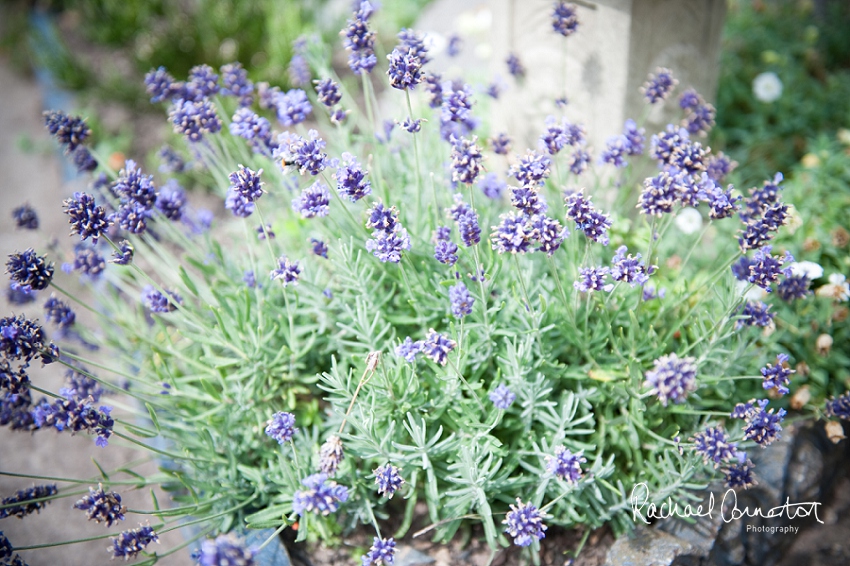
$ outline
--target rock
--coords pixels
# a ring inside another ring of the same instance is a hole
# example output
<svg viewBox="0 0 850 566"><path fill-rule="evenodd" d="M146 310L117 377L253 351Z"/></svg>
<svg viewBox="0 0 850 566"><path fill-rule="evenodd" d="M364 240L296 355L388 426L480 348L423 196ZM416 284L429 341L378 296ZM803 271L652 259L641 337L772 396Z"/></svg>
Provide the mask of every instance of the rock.
<svg viewBox="0 0 850 566"><path fill-rule="evenodd" d="M618 539L610 549L606 558L605 566L669 566L675 564L679 566L698 566L699 558L692 557L695 548L691 543L662 531L641 526L631 533ZM685 561L677 560L681 557Z"/></svg>

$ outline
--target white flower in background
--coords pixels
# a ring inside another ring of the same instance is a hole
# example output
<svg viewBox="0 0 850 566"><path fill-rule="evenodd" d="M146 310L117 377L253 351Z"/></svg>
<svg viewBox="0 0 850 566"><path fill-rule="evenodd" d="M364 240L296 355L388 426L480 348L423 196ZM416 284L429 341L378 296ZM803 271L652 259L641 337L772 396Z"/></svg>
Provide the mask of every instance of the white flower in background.
<svg viewBox="0 0 850 566"><path fill-rule="evenodd" d="M831 298L837 301L846 301L850 299L850 288L843 274L834 273L829 276L829 283L817 289L815 294L818 296Z"/></svg>
<svg viewBox="0 0 850 566"><path fill-rule="evenodd" d="M492 12L489 8L483 7L462 12L455 18L455 25L458 32L463 36L470 36L489 32L492 22Z"/></svg>
<svg viewBox="0 0 850 566"><path fill-rule="evenodd" d="M691 234L696 232L702 228L703 222L702 216L698 210L691 207L681 209L675 218L675 223L678 229L685 234Z"/></svg>
<svg viewBox="0 0 850 566"><path fill-rule="evenodd" d="M430 56L435 56L444 51L448 44L447 38L443 35L437 32L431 31L426 31L423 36L423 42Z"/></svg>
<svg viewBox="0 0 850 566"><path fill-rule="evenodd" d="M746 301L760 301L766 298L767 293L760 287L751 284L747 281L739 281L741 280L735 282L737 293L740 294ZM748 291L748 287L750 287Z"/></svg>
<svg viewBox="0 0 850 566"><path fill-rule="evenodd" d="M795 262L789 265L794 276L805 276L810 280L814 280L823 276L824 271L822 266L814 262L808 261L804 261L800 262Z"/></svg>
<svg viewBox="0 0 850 566"><path fill-rule="evenodd" d="M772 72L766 72L758 75L753 82L753 92L755 97L760 101L767 103L772 103L781 97L783 89L783 84L777 75Z"/></svg>

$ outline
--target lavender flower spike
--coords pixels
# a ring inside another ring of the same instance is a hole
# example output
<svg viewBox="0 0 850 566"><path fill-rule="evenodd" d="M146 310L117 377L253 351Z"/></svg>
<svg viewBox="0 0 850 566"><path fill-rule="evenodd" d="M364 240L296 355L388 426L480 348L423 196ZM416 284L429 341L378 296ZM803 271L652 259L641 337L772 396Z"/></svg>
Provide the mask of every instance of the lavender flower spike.
<svg viewBox="0 0 850 566"><path fill-rule="evenodd" d="M665 407L669 401L676 403L683 402L689 393L696 389L696 370L695 359L691 357L680 358L673 353L661 357L655 360L653 369L645 373L646 380L644 384L652 388L651 393L655 394Z"/></svg>

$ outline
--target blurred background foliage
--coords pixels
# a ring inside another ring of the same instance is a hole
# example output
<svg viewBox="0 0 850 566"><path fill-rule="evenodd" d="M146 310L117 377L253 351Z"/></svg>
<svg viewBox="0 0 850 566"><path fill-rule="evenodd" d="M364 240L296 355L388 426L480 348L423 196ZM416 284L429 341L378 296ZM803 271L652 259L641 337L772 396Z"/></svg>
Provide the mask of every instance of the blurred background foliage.
<svg viewBox="0 0 850 566"><path fill-rule="evenodd" d="M809 140L821 133L832 135L839 129L850 127L850 5L846 0L730 0L724 32L717 97L717 126L712 133L712 146L723 150L740 163L735 186L746 187L757 185L781 170L787 175L808 150ZM774 72L783 83L782 97L773 102L761 102L753 95L753 79L763 72Z"/></svg>

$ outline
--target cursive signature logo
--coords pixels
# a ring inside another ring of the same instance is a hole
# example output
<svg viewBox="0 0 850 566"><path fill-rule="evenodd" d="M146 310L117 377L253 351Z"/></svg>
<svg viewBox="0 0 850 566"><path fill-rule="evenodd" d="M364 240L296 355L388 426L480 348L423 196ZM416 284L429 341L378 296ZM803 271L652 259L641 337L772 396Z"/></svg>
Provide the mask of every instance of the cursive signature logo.
<svg viewBox="0 0 850 566"><path fill-rule="evenodd" d="M687 504L682 507L670 498L658 505L649 501L650 495L649 489L645 483L639 483L634 486L629 499L632 511L633 521L641 520L644 524L650 524L650 519L664 519L672 517L706 517L713 518L715 507L715 494L710 492L708 501L697 505ZM818 515L819 502L809 502L791 503L790 498L786 498L786 502L782 505L765 510L760 507L739 507L736 490L728 489L723 496L720 507L720 517L726 523L746 518L758 517L765 518L777 518L786 517L790 520L801 518L807 518L813 515L817 522L823 524Z"/></svg>

